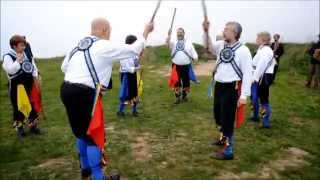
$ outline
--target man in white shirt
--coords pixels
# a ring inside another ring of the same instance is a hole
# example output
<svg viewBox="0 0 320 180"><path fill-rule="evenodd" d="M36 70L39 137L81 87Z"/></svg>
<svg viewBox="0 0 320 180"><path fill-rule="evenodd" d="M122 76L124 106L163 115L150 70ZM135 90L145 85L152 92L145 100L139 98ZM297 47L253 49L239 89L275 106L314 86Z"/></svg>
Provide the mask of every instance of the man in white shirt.
<svg viewBox="0 0 320 180"><path fill-rule="evenodd" d="M132 56L132 57L125 59L121 60L120 63L120 75L121 85L119 94L119 98L120 102L119 107L117 114L118 117L124 117L125 115L124 109L126 104L130 104L132 108L132 114L135 118L136 117L138 116L137 105L139 100L138 97L138 88L137 75L137 71L143 67L139 64L139 56ZM126 38L125 43L128 44L133 44L137 39L137 37L133 35L128 35Z"/></svg>
<svg viewBox="0 0 320 180"><path fill-rule="evenodd" d="M187 93L190 91L190 74L192 74L191 64L193 60L197 61L198 59L198 55L194 48L193 43L185 39L185 32L183 28L178 28L177 31L177 40L175 41L171 41L170 36L171 38L171 31L168 32L168 37L166 40L167 45L170 49L171 51L172 65L172 70L171 79L169 82L169 86L174 89L175 94L176 98L175 104L179 104L181 102L186 102L187 100ZM178 76L175 80L174 76L175 73ZM192 76L194 77L194 75L191 75Z"/></svg>
<svg viewBox="0 0 320 180"><path fill-rule="evenodd" d="M31 133L40 134L40 130L38 127L38 121L39 113L36 108L32 100L31 92L38 80L38 70L33 58L30 60L24 51L26 46L26 41L21 35L15 35L10 38L10 46L11 48L9 52L5 54L3 58L3 62L2 66L7 74L9 81L9 94L13 110L13 126L16 128L18 137L25 137L26 135L24 128L25 121L26 119L30 129ZM18 106L17 99L18 101L18 85L22 85L25 89L29 99L31 106L31 111L28 116L21 112Z"/></svg>
<svg viewBox="0 0 320 180"><path fill-rule="evenodd" d="M250 94L252 67L252 58L249 49L244 45L239 42L242 30L242 28L240 24L236 22L228 22L225 26L223 33L224 40L220 41L212 42L211 38L204 36L210 40L205 39L205 42L208 42L209 50L217 55L217 60L215 68L214 81L215 79L214 102L214 115L217 125L220 126L221 137L218 141L213 143L215 145L224 146L222 153L213 153L210 157L221 160L229 160L233 159L233 136L236 108L246 104L247 98ZM203 24L203 28L205 32L209 32L209 22L205 21Z"/></svg>
<svg viewBox="0 0 320 180"><path fill-rule="evenodd" d="M65 74L64 81L61 87L61 98L66 109L70 125L73 133L77 139L77 149L79 153L82 177L87 177L92 174L93 180L102 180L104 175L100 160L102 155L102 151L92 139L86 134L90 123L97 84L102 84L102 86L107 87L112 73L112 64L121 60L124 59L139 55L145 46L145 41L148 35L153 29L153 23L148 23L144 30L143 37L139 38L136 42L131 45L116 43L109 40L110 37L111 27L108 21L103 18L96 18L91 25L91 36L85 38L81 40L77 47L66 56L62 64L61 69Z"/></svg>
<svg viewBox="0 0 320 180"><path fill-rule="evenodd" d="M270 46L271 35L267 32L259 32L257 36L256 42L259 47L256 54L253 59L252 65L254 70L253 73L252 93L253 115L252 120L258 122L259 120L259 99L261 104L262 126L264 128L270 128L271 107L269 103L269 88L274 78L273 77L274 68L276 61L274 57L274 53Z"/></svg>

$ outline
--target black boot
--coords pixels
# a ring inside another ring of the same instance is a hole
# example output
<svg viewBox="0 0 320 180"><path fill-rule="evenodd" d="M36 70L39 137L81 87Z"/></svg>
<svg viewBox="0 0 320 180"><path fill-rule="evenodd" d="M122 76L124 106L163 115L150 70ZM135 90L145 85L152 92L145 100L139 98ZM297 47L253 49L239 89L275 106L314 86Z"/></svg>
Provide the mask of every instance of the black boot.
<svg viewBox="0 0 320 180"><path fill-rule="evenodd" d="M174 103L174 104L178 104L181 103L181 99L180 96L181 98L181 93L180 92L176 90L175 95L176 99Z"/></svg>
<svg viewBox="0 0 320 180"><path fill-rule="evenodd" d="M38 125L35 125L30 127L30 132L33 134L37 135L41 135L42 134L40 130L37 126Z"/></svg>
<svg viewBox="0 0 320 180"><path fill-rule="evenodd" d="M226 137L221 135L219 139L219 140L211 142L210 144L213 146L224 146L226 143Z"/></svg>
<svg viewBox="0 0 320 180"><path fill-rule="evenodd" d="M81 179L86 179L90 177L91 175L91 169L89 168L87 169L81 169Z"/></svg>
<svg viewBox="0 0 320 180"><path fill-rule="evenodd" d="M120 173L118 171L114 170L113 169L110 173L109 180L120 180Z"/></svg>
<svg viewBox="0 0 320 180"><path fill-rule="evenodd" d="M139 113L137 111L133 111L132 114L132 116L137 117L139 116Z"/></svg>
<svg viewBox="0 0 320 180"><path fill-rule="evenodd" d="M17 135L19 138L23 138L26 137L26 134L24 130L23 126L18 127L16 128L17 130Z"/></svg>
<svg viewBox="0 0 320 180"><path fill-rule="evenodd" d="M125 113L123 112L118 111L117 114L118 117L120 118L125 117Z"/></svg>
<svg viewBox="0 0 320 180"><path fill-rule="evenodd" d="M186 91L183 91L182 96L182 102L188 102L187 93Z"/></svg>

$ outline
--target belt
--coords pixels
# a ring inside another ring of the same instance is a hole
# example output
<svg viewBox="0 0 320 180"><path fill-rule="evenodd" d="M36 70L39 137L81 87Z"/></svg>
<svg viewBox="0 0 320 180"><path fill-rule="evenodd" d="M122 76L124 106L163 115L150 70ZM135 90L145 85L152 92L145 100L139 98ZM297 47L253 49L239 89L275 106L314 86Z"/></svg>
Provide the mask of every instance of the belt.
<svg viewBox="0 0 320 180"><path fill-rule="evenodd" d="M72 83L68 81L64 81L64 84L70 85L84 89L89 89L93 90L95 89L91 87L80 83Z"/></svg>

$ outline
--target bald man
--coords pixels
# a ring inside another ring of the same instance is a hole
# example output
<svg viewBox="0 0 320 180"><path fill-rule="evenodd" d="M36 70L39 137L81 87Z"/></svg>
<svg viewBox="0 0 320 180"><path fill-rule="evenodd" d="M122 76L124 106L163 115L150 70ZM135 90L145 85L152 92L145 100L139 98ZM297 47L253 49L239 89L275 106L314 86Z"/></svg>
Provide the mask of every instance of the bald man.
<svg viewBox="0 0 320 180"><path fill-rule="evenodd" d="M100 84L103 88L108 87L112 71L113 62L119 62L120 60L130 58L139 55L145 46L145 41L149 33L153 32L153 23L148 23L145 27L142 38L141 36L131 45L109 41L111 31L111 27L108 21L103 18L98 18L93 20L91 26L91 35L84 38L79 43L70 53L66 55L61 67L63 73L65 74L64 81L61 87L61 98L66 110L72 131L76 138L76 146L79 154L81 171L81 177L88 177L92 175L93 180L101 180L105 178L101 164L102 149L100 149L90 136L87 135L87 131L91 120L91 114L93 107L97 84Z"/></svg>

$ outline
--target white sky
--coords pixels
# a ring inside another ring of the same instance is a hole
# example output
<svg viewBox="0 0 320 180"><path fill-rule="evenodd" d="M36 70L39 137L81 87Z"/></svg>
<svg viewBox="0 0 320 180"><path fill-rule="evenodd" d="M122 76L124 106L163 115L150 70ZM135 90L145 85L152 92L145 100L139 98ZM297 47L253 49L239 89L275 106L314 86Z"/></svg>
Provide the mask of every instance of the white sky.
<svg viewBox="0 0 320 180"><path fill-rule="evenodd" d="M1 1L1 54L8 50L10 37L14 34L19 34L26 35L28 40L31 44L33 50L36 57L50 57L62 55L71 50L81 38L89 34L91 20L96 17L105 17L110 21L112 28L111 39L117 41L123 42L126 34L134 34L138 35L142 33L144 25L150 18L157 3L157 0L145 1L86 1ZM241 0L235 1L222 1L206 0L208 11L209 19L211 23L211 37L222 31L225 23L231 20L235 20L241 23L243 27L243 32L241 40L244 42L254 42L256 33L260 31L268 31L271 33L281 33L283 41L290 42L308 42L316 40L316 35L320 33L319 26L319 0L300 0L288 1L290 0L248 1ZM155 21L155 30L148 39L148 45L158 45L164 43L170 23L173 10L176 6L177 12L174 28L181 27L185 28L187 37L194 42L202 43L202 31L201 24L203 20L203 14L200 0L185 0L175 1L163 0Z"/></svg>

